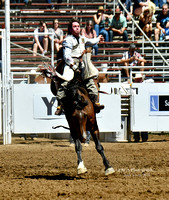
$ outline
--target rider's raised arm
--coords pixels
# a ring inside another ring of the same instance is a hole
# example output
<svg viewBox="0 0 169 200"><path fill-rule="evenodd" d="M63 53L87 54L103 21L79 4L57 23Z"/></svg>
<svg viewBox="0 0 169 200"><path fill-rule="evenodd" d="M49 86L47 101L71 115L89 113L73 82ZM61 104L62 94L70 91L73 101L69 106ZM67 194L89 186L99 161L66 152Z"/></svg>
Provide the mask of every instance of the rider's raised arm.
<svg viewBox="0 0 169 200"><path fill-rule="evenodd" d="M94 38L90 38L84 37L85 38L85 42L86 46L90 46L90 47L94 46L94 45L99 43L100 39L99 37Z"/></svg>

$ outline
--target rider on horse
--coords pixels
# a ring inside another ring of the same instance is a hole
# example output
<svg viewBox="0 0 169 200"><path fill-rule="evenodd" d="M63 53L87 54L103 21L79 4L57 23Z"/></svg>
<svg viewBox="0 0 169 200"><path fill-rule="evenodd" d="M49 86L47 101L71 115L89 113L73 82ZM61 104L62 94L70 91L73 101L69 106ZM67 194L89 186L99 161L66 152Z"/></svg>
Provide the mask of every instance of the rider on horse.
<svg viewBox="0 0 169 200"><path fill-rule="evenodd" d="M73 79L75 70L76 71L80 71L82 75L82 78L86 86L86 88L89 94L89 96L94 106L96 112L98 112L105 107L103 106L105 105L101 105L97 102L98 96L98 90L95 84L93 79L98 76L98 70L95 68L90 59L91 53L91 51L87 50L85 50L85 46L92 46L104 40L102 35L100 35L96 38L94 38L90 39L80 35L80 24L78 20L76 19L72 19L68 25L68 36L64 39L63 44L63 58L65 62L64 68L63 71L63 77L66 79L61 82L61 83L56 96L58 101L59 106L57 107L57 111L54 113L59 116L62 112L62 107L65 96L66 98L65 92L68 82Z"/></svg>

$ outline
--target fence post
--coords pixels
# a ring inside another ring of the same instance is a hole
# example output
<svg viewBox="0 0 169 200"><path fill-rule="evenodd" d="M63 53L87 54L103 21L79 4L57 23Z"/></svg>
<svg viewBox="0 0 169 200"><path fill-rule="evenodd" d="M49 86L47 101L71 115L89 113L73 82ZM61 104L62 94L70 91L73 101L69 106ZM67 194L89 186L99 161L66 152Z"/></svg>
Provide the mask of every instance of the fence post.
<svg viewBox="0 0 169 200"><path fill-rule="evenodd" d="M7 0L5 2L5 31L2 32L3 38L3 47L5 50L5 56L2 57L6 60L3 60L2 69L2 80L3 94L2 92L3 100L3 144L11 144L11 102L11 79L10 70L11 66L10 51L10 2L11 1Z"/></svg>

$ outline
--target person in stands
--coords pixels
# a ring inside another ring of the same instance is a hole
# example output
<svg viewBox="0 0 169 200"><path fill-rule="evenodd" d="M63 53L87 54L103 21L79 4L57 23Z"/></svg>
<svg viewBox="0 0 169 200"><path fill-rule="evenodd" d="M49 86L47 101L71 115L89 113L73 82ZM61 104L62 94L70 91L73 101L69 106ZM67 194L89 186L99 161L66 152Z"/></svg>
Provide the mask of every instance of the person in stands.
<svg viewBox="0 0 169 200"><path fill-rule="evenodd" d="M143 0L133 0L133 14L136 16L141 16L139 15L143 12L143 8L146 6L150 6L149 5L150 0L145 1Z"/></svg>
<svg viewBox="0 0 169 200"><path fill-rule="evenodd" d="M0 9L4 9L5 4L5 0L0 0Z"/></svg>
<svg viewBox="0 0 169 200"><path fill-rule="evenodd" d="M54 5L53 5L51 0L46 0L46 3L51 4L49 7L50 9L54 9Z"/></svg>
<svg viewBox="0 0 169 200"><path fill-rule="evenodd" d="M86 26L86 27L82 29L82 33L81 31L82 36L84 36L88 38L96 38L97 37L96 32L93 27L93 22L94 21L91 20L87 21ZM96 44L92 47L93 49L93 55L97 55L98 53L98 44ZM88 48L88 47L89 46L85 47Z"/></svg>
<svg viewBox="0 0 169 200"><path fill-rule="evenodd" d="M132 0L121 0L121 2L129 13L131 15L129 16L123 8L119 2L118 5L120 9L128 21L132 20L131 19L132 14L133 16L133 11Z"/></svg>
<svg viewBox="0 0 169 200"><path fill-rule="evenodd" d="M169 17L168 4L163 4L162 8L162 12L159 13L157 17L156 25L156 29L154 31L155 39L157 48L159 46L159 42L158 44L160 34L165 34L166 32L165 27L166 29L166 21L168 21L169 19Z"/></svg>
<svg viewBox="0 0 169 200"><path fill-rule="evenodd" d="M23 4L24 2L26 6L30 6L32 2L32 0L23 0ZM11 3L22 3L22 0L11 0Z"/></svg>
<svg viewBox="0 0 169 200"><path fill-rule="evenodd" d="M136 47L134 43L132 43L131 45L130 43L129 50L130 51L126 51L123 55L122 60L121 58L121 63L125 64L123 65L127 67L128 66L144 66L144 64L146 61L141 55L141 54L136 51ZM128 80L128 83L130 83L130 78L129 80L130 75L129 73L129 69L126 68L125 70L124 68L126 76ZM140 71L144 71L144 68L141 68ZM140 74L139 79L143 77Z"/></svg>
<svg viewBox="0 0 169 200"><path fill-rule="evenodd" d="M43 56L44 55L47 53L48 47L48 35L38 35L38 33L48 33L48 31L46 23L44 21L40 21L39 27L38 27L34 30L35 36L34 34L33 49L33 56L37 56L36 55L38 48L39 48Z"/></svg>
<svg viewBox="0 0 169 200"><path fill-rule="evenodd" d="M54 33L54 48L57 52L61 49L62 45L63 39L64 34L62 29L60 28L59 27L59 23L58 19L55 19L53 22L53 28L48 30L50 31L48 32L50 32ZM52 40L52 37L49 36L50 40Z"/></svg>
<svg viewBox="0 0 169 200"><path fill-rule="evenodd" d="M93 16L94 21L95 25L94 28L96 32L96 34L97 36L102 35L104 36L104 40L107 42L109 41L109 37L108 32L105 28L106 24L106 19L107 21L109 17L110 16L104 13L104 9L103 6L100 6L98 9L97 13Z"/></svg>
<svg viewBox="0 0 169 200"><path fill-rule="evenodd" d="M126 41L128 41L128 33L126 29L127 27L127 21L125 16L121 14L121 11L119 7L118 6L115 10L115 15L110 18L109 21L109 41L113 41L113 37L116 36L123 36L123 40Z"/></svg>
<svg viewBox="0 0 169 200"><path fill-rule="evenodd" d="M151 13L150 8L147 6L148 7L144 7L143 12L140 16L139 21L139 26L151 41L152 39L152 19L153 13ZM137 28L136 31L136 35L138 36L142 35L141 31Z"/></svg>

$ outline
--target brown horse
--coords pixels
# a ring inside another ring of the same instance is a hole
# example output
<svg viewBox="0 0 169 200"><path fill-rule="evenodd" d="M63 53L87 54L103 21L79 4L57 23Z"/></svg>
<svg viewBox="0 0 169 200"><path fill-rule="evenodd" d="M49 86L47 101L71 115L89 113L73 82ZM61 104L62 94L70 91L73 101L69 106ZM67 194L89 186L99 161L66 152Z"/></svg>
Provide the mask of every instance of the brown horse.
<svg viewBox="0 0 169 200"><path fill-rule="evenodd" d="M99 140L99 129L97 124L96 115L95 113L93 104L90 99L84 83L75 75L74 79L68 83L68 84L66 92L66 97L64 100L63 104L65 115L69 125L70 131L70 133L74 141L75 145L75 149L77 154L78 164L77 173L80 174L87 172L87 170L83 162L81 154L82 150L82 146L81 143L84 143L86 139L86 131L90 131L91 134L95 143L95 145L96 149L101 156L102 157L105 168L105 175L108 175L114 173L114 169L110 166L109 162L106 158L104 152L103 146L101 144Z"/></svg>
<svg viewBox="0 0 169 200"><path fill-rule="evenodd" d="M63 101L64 112L69 125L69 127L70 133L74 141L75 145L75 149L77 154L78 164L77 172L78 174L82 174L87 172L87 170L83 162L81 154L82 150L82 146L81 143L84 143L86 139L86 131L90 131L91 134L95 143L95 145L96 149L101 156L103 160L103 163L105 167L105 175L107 175L111 174L115 172L113 168L109 163L105 156L103 147L100 142L99 139L99 130L96 118L96 115L93 104L90 99L87 91L85 86L85 82L81 80L81 76L78 71L75 75L73 79L68 83L66 93L66 97ZM46 76L51 78L51 90L54 95L58 94L57 93L57 83L59 80L57 76L53 75L53 71L51 70L47 70L46 68L42 68L38 71L40 71ZM61 60L60 65L62 69L63 64ZM53 127L53 128L57 128L61 126L55 126L57 127ZM57 69L59 68L58 66Z"/></svg>

